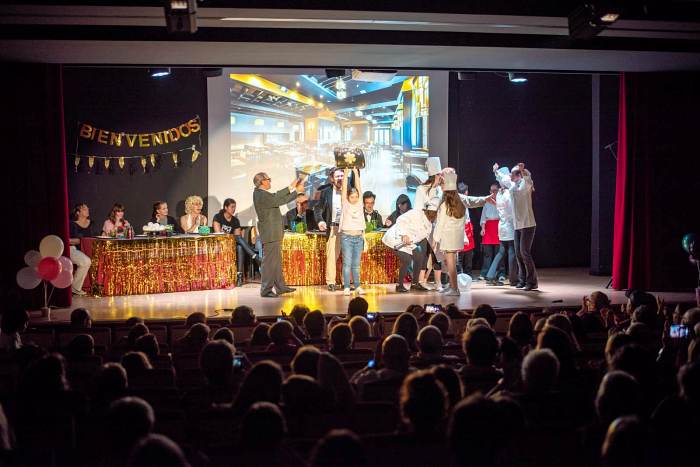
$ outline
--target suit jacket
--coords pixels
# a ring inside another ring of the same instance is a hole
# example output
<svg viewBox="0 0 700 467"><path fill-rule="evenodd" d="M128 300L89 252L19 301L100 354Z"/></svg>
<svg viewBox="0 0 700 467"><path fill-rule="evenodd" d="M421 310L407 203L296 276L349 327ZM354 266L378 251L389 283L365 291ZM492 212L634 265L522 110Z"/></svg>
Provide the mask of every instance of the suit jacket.
<svg viewBox="0 0 700 467"><path fill-rule="evenodd" d="M307 209L303 215L303 220L306 224L306 229L309 231L314 230L318 230L318 226L315 219L315 214L311 209ZM285 229L291 229L291 224L293 220L297 219L297 208L294 208L285 214Z"/></svg>
<svg viewBox="0 0 700 467"><path fill-rule="evenodd" d="M258 229L263 243L282 241L284 234L284 229L282 215L279 207L296 199L296 191L289 192L289 188L285 188L276 192L274 194L259 188L255 188L253 195L253 202L258 218Z"/></svg>

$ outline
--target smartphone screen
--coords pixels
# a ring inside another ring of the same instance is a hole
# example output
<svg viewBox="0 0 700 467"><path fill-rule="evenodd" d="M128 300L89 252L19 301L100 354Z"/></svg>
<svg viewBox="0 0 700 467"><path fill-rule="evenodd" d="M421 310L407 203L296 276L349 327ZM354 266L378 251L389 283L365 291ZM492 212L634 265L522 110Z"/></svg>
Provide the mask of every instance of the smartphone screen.
<svg viewBox="0 0 700 467"><path fill-rule="evenodd" d="M284 317L278 317L276 321L279 322L284 320Z"/></svg>
<svg viewBox="0 0 700 467"><path fill-rule="evenodd" d="M233 368L238 368L242 367L243 361L243 357L241 356L234 356L233 361Z"/></svg>
<svg viewBox="0 0 700 467"><path fill-rule="evenodd" d="M370 312L368 313L367 314L367 320L370 321L374 321L376 318L376 313Z"/></svg>
<svg viewBox="0 0 700 467"><path fill-rule="evenodd" d="M374 360L373 359L369 361L367 365L368 368L374 368L376 364Z"/></svg>
<svg viewBox="0 0 700 467"><path fill-rule="evenodd" d="M686 338L688 335L688 327L685 325L671 325L670 330L670 337L673 338Z"/></svg>

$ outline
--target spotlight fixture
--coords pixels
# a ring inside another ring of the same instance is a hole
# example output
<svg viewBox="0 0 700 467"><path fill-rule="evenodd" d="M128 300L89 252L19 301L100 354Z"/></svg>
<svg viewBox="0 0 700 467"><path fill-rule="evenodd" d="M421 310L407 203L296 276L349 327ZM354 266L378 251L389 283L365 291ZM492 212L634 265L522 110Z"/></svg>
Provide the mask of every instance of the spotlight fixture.
<svg viewBox="0 0 700 467"><path fill-rule="evenodd" d="M520 84L525 83L528 81L527 77L524 75L511 72L508 72L508 80L512 83Z"/></svg>
<svg viewBox="0 0 700 467"><path fill-rule="evenodd" d="M609 2L598 2L594 3L585 3L576 8L568 17L569 34L572 39L591 39L619 19L621 12L621 8L613 3Z"/></svg>
<svg viewBox="0 0 700 467"><path fill-rule="evenodd" d="M171 68L151 68L150 70L149 68L149 73L152 78L158 78L168 76L171 74Z"/></svg>
<svg viewBox="0 0 700 467"><path fill-rule="evenodd" d="M166 0L164 8L167 29L169 33L195 33L197 30L197 11L196 0Z"/></svg>

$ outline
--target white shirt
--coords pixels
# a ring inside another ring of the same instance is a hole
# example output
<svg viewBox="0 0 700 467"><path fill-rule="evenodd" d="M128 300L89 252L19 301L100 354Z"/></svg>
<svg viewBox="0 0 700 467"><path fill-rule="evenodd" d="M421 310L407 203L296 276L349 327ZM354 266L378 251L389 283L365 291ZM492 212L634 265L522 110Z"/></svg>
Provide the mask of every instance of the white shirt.
<svg viewBox="0 0 700 467"><path fill-rule="evenodd" d="M486 221L491 220L499 220L500 218L496 205L490 203L486 203L483 207L480 219L480 224L483 229Z"/></svg>
<svg viewBox="0 0 700 467"><path fill-rule="evenodd" d="M382 242L390 248L397 249L406 253L411 254L417 243L427 238L431 233L434 225L427 219L422 209L411 209L399 217L394 225L389 228L383 237ZM408 236L411 241L408 245L404 244L401 238L404 235Z"/></svg>
<svg viewBox="0 0 700 467"><path fill-rule="evenodd" d="M514 219L511 194L509 190L503 189L505 190L499 190L496 197L496 207L499 217L499 226L498 233L500 241L510 241L514 240Z"/></svg>
<svg viewBox="0 0 700 467"><path fill-rule="evenodd" d="M523 178L515 183L511 181L509 175L502 176L496 172L495 174L497 179L501 185L509 190L512 198L513 211L514 215L514 226L515 230L519 230L536 226L533 208L532 207L532 189L534 185L529 171L525 169L522 172Z"/></svg>
<svg viewBox="0 0 700 467"><path fill-rule="evenodd" d="M423 210L426 202L435 197L442 198L442 191L439 186L431 187L421 184L416 189L413 206L416 210L417 209Z"/></svg>
<svg viewBox="0 0 700 467"><path fill-rule="evenodd" d="M333 213L334 213L332 222L339 224L341 216L342 208L342 203L340 190L333 189L333 199L332 203Z"/></svg>

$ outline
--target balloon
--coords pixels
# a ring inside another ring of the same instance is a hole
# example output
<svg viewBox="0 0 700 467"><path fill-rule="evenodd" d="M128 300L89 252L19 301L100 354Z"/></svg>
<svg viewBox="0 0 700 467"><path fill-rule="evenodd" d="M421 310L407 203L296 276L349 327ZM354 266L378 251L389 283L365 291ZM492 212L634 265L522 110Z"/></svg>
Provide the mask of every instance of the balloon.
<svg viewBox="0 0 700 467"><path fill-rule="evenodd" d="M63 253L64 249L64 244L61 238L55 235L48 235L41 240L39 250L43 258L50 257L56 258L60 257Z"/></svg>
<svg viewBox="0 0 700 467"><path fill-rule="evenodd" d="M693 233L688 233L683 236L682 241L682 246L687 253L692 254L693 254L692 250L694 245L692 244L696 243L696 235Z"/></svg>
<svg viewBox="0 0 700 467"><path fill-rule="evenodd" d="M62 270L62 265L56 258L52 257L44 257L38 264L37 269L38 275L43 279L49 281L53 280L59 275Z"/></svg>
<svg viewBox="0 0 700 467"><path fill-rule="evenodd" d="M16 281L19 286L24 289L32 289L41 283L41 279L34 268L28 266L19 270L16 275Z"/></svg>
<svg viewBox="0 0 700 467"><path fill-rule="evenodd" d="M71 285L73 280L73 274L72 269L64 269L60 272L56 278L50 281L53 286L57 288L65 288Z"/></svg>
<svg viewBox="0 0 700 467"><path fill-rule="evenodd" d="M25 253L24 258L25 264L33 268L36 267L40 260L41 260L42 256L40 252L35 250L30 250Z"/></svg>
<svg viewBox="0 0 700 467"><path fill-rule="evenodd" d="M68 270L73 271L73 264L69 257L63 256L59 256L58 260L62 267L62 271Z"/></svg>
<svg viewBox="0 0 700 467"><path fill-rule="evenodd" d="M472 283L472 277L466 274L459 274L457 278L458 286L460 292L464 292L469 291Z"/></svg>

